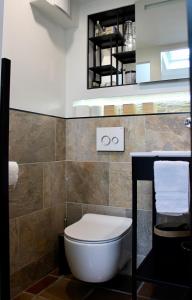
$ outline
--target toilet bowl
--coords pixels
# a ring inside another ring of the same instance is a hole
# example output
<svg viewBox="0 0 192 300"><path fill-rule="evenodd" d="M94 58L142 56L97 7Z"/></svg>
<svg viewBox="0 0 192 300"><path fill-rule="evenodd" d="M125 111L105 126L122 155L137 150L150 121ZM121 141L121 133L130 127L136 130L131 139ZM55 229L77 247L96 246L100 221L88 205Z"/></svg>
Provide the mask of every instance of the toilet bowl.
<svg viewBox="0 0 192 300"><path fill-rule="evenodd" d="M93 214L85 214L79 221L68 227L64 230L65 251L67 260L72 273L77 279L87 282L91 282L94 283L107 281L113 278L125 265L129 259L128 251L125 248L129 242L128 237L131 229L132 219L128 218Z"/></svg>

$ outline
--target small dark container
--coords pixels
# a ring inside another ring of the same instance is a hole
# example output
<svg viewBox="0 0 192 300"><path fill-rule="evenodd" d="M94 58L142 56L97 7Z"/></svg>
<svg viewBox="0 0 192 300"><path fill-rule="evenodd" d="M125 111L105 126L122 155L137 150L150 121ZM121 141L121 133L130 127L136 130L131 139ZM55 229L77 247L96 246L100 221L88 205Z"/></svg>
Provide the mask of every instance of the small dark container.
<svg viewBox="0 0 192 300"><path fill-rule="evenodd" d="M154 235L155 265L157 272L163 271L168 268L173 270L177 268L183 269L183 261L184 257L181 245L184 241L189 241L191 234L188 224L165 223L166 224L160 224L154 227Z"/></svg>
<svg viewBox="0 0 192 300"><path fill-rule="evenodd" d="M184 261L183 259L184 267L185 271L188 277L192 282L192 240L190 241L186 241L181 244L181 248L183 253L183 255Z"/></svg>
<svg viewBox="0 0 192 300"><path fill-rule="evenodd" d="M66 275L71 274L71 273L66 257L65 253L64 240L64 234L59 234L58 239L58 247L59 249L58 254L58 258L59 274L62 275Z"/></svg>

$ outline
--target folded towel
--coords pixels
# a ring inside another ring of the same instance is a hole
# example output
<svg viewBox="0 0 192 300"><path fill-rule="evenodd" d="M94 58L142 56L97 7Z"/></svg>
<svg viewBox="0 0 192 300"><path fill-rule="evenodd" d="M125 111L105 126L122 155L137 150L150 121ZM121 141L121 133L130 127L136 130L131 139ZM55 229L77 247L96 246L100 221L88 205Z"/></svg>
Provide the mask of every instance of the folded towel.
<svg viewBox="0 0 192 300"><path fill-rule="evenodd" d="M158 161L154 163L154 175L156 198L156 208L157 212L162 214L169 215L173 215L184 214L189 212L189 169L189 162L179 161Z"/></svg>
<svg viewBox="0 0 192 300"><path fill-rule="evenodd" d="M189 212L189 194L187 193L179 193L181 192L175 193L176 192L172 193L156 193L156 209L158 213L168 215L178 215L185 214Z"/></svg>

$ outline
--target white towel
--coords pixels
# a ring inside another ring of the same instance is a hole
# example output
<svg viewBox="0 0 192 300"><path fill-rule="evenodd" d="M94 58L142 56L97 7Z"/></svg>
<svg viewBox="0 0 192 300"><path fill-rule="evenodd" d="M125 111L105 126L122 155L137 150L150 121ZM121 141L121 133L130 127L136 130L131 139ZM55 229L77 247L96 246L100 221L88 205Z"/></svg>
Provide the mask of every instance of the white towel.
<svg viewBox="0 0 192 300"><path fill-rule="evenodd" d="M17 163L15 162L9 162L9 186L15 185L13 186L15 186L18 180L19 174L19 168Z"/></svg>
<svg viewBox="0 0 192 300"><path fill-rule="evenodd" d="M154 175L156 198L156 209L158 213L168 215L175 215L184 214L189 212L189 162L179 161L156 161L154 164Z"/></svg>

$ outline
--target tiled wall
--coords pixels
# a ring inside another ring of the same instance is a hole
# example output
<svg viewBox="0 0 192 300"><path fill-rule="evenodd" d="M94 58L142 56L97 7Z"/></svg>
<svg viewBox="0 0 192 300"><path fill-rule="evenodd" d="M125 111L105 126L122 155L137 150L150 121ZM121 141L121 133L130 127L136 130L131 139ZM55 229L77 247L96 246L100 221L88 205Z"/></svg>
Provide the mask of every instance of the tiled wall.
<svg viewBox="0 0 192 300"><path fill-rule="evenodd" d="M20 174L19 181L15 189L10 188L11 259L11 273L12 293L16 294L51 270L55 265L55 252L58 233L63 231L64 221L64 216L67 216L68 224L75 222L85 213L89 212L121 216L131 216L131 163L130 152L135 151L168 150L189 150L190 144L189 130L185 128L183 124L186 114L176 115L121 117L65 120L22 112L11 111L10 134L10 159L20 163ZM151 182L140 182L138 188L139 214L139 234L138 253L144 256L150 244L151 202ZM125 126L125 153L102 153L96 151L96 127Z"/></svg>
<svg viewBox="0 0 192 300"><path fill-rule="evenodd" d="M10 232L11 254L11 279L12 295L15 295L54 268L56 259L57 237L58 233L63 232L64 222L66 193L65 182L65 120L22 112L11 111L10 116L10 160L19 162L19 181L15 187L10 187Z"/></svg>
<svg viewBox="0 0 192 300"><path fill-rule="evenodd" d="M80 218L82 214L89 212L121 216L131 216L132 197L131 184L131 163L130 152L135 151L170 150L190 150L190 133L188 129L184 127L184 120L187 114L172 114L165 115L101 118L66 120L66 164L67 212L68 224L72 223ZM150 182L139 182L138 187L138 206L139 210L138 214L139 218L138 235L138 254L142 256L145 255L150 246L151 218L151 212L152 186ZM121 126L125 127L125 152L121 153L105 153L96 151L96 127Z"/></svg>

